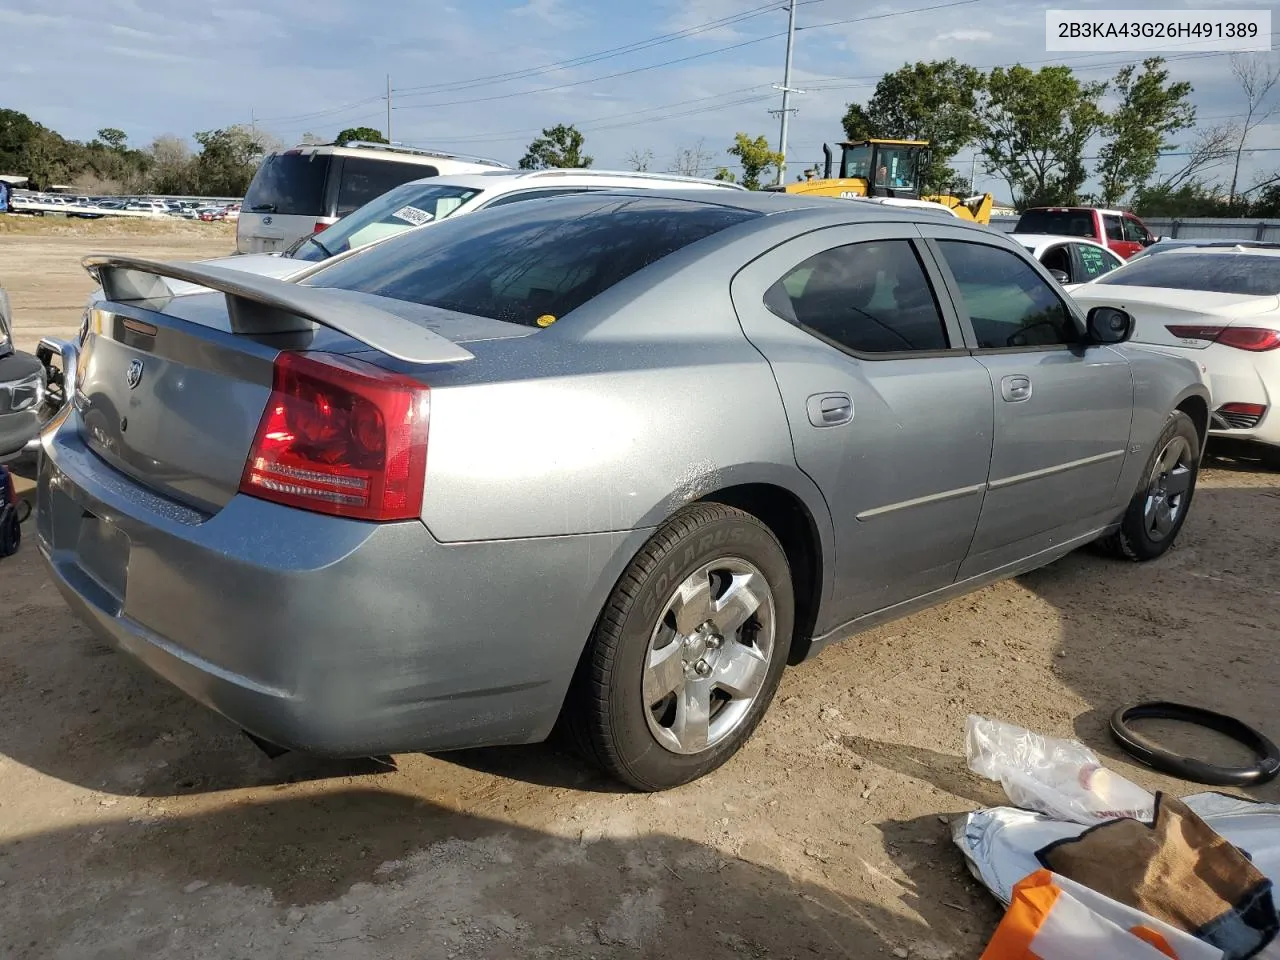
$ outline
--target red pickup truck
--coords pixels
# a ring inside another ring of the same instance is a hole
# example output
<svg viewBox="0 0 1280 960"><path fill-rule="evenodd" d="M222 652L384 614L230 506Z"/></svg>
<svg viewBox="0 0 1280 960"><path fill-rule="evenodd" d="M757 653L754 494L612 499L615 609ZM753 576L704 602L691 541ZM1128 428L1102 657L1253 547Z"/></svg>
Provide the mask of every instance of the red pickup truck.
<svg viewBox="0 0 1280 960"><path fill-rule="evenodd" d="M1083 237L1105 245L1123 259L1128 259L1158 240L1139 218L1128 212L1090 207L1040 207L1027 209L1021 216L1013 232L1021 234L1039 234Z"/></svg>

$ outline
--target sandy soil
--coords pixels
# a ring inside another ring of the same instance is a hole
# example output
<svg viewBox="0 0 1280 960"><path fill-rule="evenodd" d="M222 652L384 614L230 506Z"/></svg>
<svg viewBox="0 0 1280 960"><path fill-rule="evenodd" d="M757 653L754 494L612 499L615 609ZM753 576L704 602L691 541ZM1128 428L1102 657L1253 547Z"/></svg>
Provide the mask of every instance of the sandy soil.
<svg viewBox="0 0 1280 960"><path fill-rule="evenodd" d="M1280 621L1280 477L1216 462L1204 473L1191 517L1174 552L1151 566L1129 565L1081 551L1050 567L852 639L786 675L776 704L752 742L727 767L699 783L658 797L622 793L556 747L397 758L398 768L265 758L230 726L100 646L69 614L28 545L0 567L0 953L10 958L631 958L976 957L999 917L996 905L968 876L949 840L948 817L1003 800L1000 789L967 773L962 755L962 722L971 711L1086 741L1127 777L1181 795L1206 789L1146 773L1125 762L1105 736L1105 718L1120 704L1158 695L1227 710L1280 737L1280 663L1273 650ZM72 325L83 286L74 259L99 248L96 238L0 238L0 274L15 296L20 334ZM114 246L176 256L216 255L222 247L183 238L123 238ZM1280 802L1275 783L1249 794ZM1209 746L1185 735L1178 743L1205 751Z"/></svg>

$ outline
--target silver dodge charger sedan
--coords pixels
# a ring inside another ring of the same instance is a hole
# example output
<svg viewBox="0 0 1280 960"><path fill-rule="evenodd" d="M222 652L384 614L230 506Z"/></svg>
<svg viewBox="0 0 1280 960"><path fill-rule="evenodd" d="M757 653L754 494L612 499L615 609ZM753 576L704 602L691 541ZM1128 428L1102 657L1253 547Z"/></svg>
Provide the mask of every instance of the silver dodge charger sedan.
<svg viewBox="0 0 1280 960"><path fill-rule="evenodd" d="M1003 234L916 209L775 194L650 192L571 195L517 204L400 236L293 283L210 266L102 256L85 261L104 293L85 318L75 399L43 434L37 518L38 547L67 602L110 643L270 746L332 757L540 742L561 722L606 772L640 790L668 789L717 769L741 747L766 712L783 670L855 631L1039 566L1095 540L1130 560L1152 560L1169 549L1189 513L1207 424L1207 392L1193 363L1128 345L1132 318L1106 306L1084 316L1036 261ZM171 297L169 283L201 283L214 293Z"/></svg>

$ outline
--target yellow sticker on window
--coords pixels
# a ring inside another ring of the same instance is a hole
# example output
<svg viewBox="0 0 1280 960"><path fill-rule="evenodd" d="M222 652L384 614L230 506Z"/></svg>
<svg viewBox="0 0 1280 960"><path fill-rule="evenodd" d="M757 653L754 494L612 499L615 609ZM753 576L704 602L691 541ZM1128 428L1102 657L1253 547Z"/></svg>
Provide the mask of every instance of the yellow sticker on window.
<svg viewBox="0 0 1280 960"><path fill-rule="evenodd" d="M548 327L554 323L557 318L552 315L542 315L535 321L538 326L543 328Z"/></svg>

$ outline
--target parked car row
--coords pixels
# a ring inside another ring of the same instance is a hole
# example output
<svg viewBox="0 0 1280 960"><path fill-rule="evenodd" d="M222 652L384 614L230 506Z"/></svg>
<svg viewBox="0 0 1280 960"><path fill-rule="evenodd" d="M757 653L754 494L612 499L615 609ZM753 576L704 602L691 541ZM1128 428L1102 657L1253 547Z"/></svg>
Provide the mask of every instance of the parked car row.
<svg viewBox="0 0 1280 960"><path fill-rule="evenodd" d="M48 212L59 212L43 208L52 207L63 210L66 216L87 219L98 219L113 212L144 213L160 216L175 216L191 219L213 220L232 219L238 216L239 204L214 203L202 200L177 200L146 197L102 196L78 196L54 193L35 193L29 192L15 192L10 206L14 213L28 213L42 216Z"/></svg>

